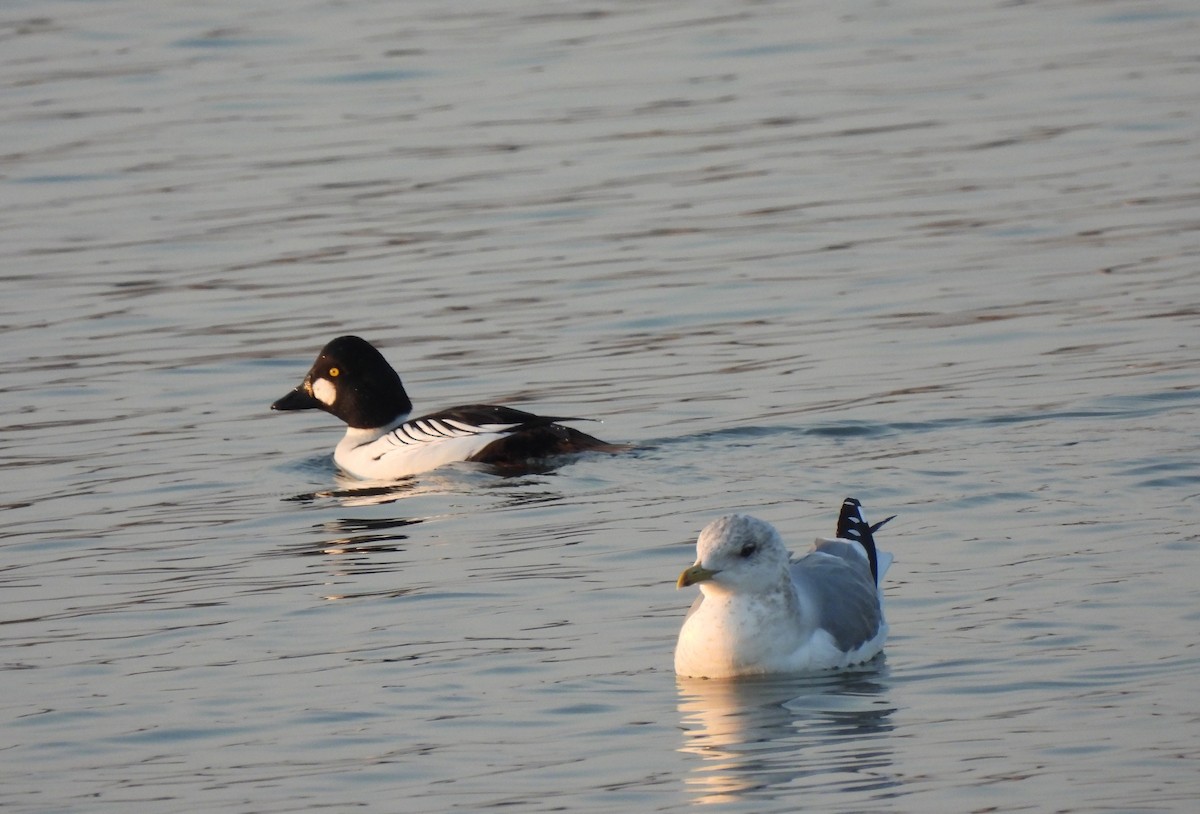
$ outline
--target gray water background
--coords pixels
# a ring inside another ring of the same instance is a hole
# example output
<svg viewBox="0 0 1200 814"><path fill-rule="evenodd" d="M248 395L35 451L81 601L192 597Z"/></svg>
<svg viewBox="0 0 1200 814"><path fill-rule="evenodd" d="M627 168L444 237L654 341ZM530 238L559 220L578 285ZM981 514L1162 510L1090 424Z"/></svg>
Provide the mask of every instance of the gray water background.
<svg viewBox="0 0 1200 814"><path fill-rule="evenodd" d="M0 537L0 807L7 811L682 811L707 802L729 811L1192 811L1200 794L1197 508L1200 503L1200 10L1191 2L900 3L712 2L82 2L17 0L0 6L0 306L3 316L3 530ZM830 531L843 496L857 495L875 517L898 513L880 540L897 557L886 586L893 634L883 659L861 673L738 683L677 681L670 666L674 637L693 594L673 589L702 525L732 509L776 522L795 551ZM341 426L324 414L270 414L268 404L296 384L323 342L349 331L375 340L400 370L420 410L479 400L604 420L584 428L640 449L511 479L460 465L389 487L344 481L329 460Z"/></svg>

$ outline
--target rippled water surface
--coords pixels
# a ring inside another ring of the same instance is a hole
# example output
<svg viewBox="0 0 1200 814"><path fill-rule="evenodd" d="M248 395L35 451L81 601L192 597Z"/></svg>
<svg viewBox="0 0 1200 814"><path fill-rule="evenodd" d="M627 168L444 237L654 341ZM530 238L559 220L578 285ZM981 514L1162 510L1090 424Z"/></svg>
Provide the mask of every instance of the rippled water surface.
<svg viewBox="0 0 1200 814"><path fill-rule="evenodd" d="M461 811L681 811L706 802L735 811L1190 811L1200 794L1196 577L1200 496L1200 10L1188 2L910 3L236 3L16 2L0 7L0 281L4 380L0 805L11 811ZM846 494L895 519L880 536L897 557L886 584L893 635L883 660L850 674L738 682L677 681L670 654L692 592L673 589L700 527L725 510L751 511L777 524L796 551L828 532ZM481 400L604 420L588 430L638 449L512 478L458 465L400 484L356 484L339 476L329 456L341 430L328 415L269 413L330 337L350 331L375 340L403 374L419 410Z"/></svg>

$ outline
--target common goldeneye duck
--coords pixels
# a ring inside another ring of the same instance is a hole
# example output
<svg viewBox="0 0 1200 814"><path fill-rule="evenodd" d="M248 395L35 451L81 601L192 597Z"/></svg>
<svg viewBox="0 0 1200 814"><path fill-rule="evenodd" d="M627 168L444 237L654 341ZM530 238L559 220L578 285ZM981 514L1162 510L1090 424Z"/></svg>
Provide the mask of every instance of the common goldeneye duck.
<svg viewBox="0 0 1200 814"><path fill-rule="evenodd" d="M684 677L723 678L756 674L799 673L842 668L868 661L881 651L889 631L884 616L881 582L893 556L875 549L874 534L890 517L872 526L866 522L860 502L848 497L843 503L834 539L818 539L809 553L793 562L774 526L748 515L731 515L712 521L698 536L696 562L678 577L677 588L699 585L701 593L688 612L679 635L674 660L676 673Z"/></svg>
<svg viewBox="0 0 1200 814"><path fill-rule="evenodd" d="M347 433L335 449L334 461L349 474L364 479L396 479L424 472L455 461L472 461L506 468L565 454L592 450L615 451L620 448L557 422L581 419L540 416L508 407L488 405L458 406L409 420L413 407L398 374L375 347L357 336L342 336L327 343L300 385L270 406L274 410L322 409L348 424Z"/></svg>

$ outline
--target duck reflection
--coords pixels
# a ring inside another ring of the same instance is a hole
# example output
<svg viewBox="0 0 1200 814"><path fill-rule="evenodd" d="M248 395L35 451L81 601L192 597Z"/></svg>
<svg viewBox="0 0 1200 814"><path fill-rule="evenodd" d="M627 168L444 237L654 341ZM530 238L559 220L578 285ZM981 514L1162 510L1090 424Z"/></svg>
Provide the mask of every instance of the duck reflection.
<svg viewBox="0 0 1200 814"><path fill-rule="evenodd" d="M399 501L436 495L473 494L500 495L504 506L517 505L524 502L544 502L548 499L561 499L560 493L542 488L546 481L538 475L525 470L498 478L477 465L448 466L434 473L428 473L419 478L412 477L398 480L368 480L356 479L339 472L335 475L336 487L297 494L284 500L304 504L332 502L344 507L364 507L385 505Z"/></svg>
<svg viewBox="0 0 1200 814"><path fill-rule="evenodd" d="M448 485L440 482L427 482L422 489L422 482L415 479L408 479L397 481L364 481L350 478L339 472L336 477L337 487L298 494L286 500L293 502L308 504L329 501L348 507L371 506L382 505L422 494L447 491Z"/></svg>
<svg viewBox="0 0 1200 814"><path fill-rule="evenodd" d="M426 526L458 516L484 517L490 512L526 506L551 504L562 500L562 494L536 475L498 480L476 470L445 467L445 471L397 481L363 481L338 474L335 488L298 494L283 500L303 505L324 519L314 525L315 534L304 534L305 540L285 543L275 553L286 556L319 557L328 564L331 577L395 572L410 564L411 536L421 531L413 527ZM448 511L446 497L455 497L455 507Z"/></svg>
<svg viewBox="0 0 1200 814"><path fill-rule="evenodd" d="M321 531L317 539L283 546L277 553L292 556L341 556L403 551L410 527L425 522L431 518L389 515L326 519L315 527ZM415 480L392 482L364 482L339 475L336 488L295 495L285 500L302 504L348 508L360 508L385 506L412 497L447 490L443 484L427 483L424 487Z"/></svg>
<svg viewBox="0 0 1200 814"><path fill-rule="evenodd" d="M886 667L881 661L869 664L865 670L836 672L816 676L713 680L677 678L684 741L680 751L700 758L686 781L698 804L770 800L780 793L793 794L797 788L819 788L836 791L882 789L897 785L890 775L892 755L888 736L892 728Z"/></svg>

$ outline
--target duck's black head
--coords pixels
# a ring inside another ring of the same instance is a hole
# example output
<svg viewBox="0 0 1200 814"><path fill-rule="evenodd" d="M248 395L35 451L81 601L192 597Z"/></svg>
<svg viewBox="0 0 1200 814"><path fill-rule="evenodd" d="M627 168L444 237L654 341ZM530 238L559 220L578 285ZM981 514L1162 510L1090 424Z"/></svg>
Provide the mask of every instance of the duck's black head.
<svg viewBox="0 0 1200 814"><path fill-rule="evenodd" d="M389 425L412 411L412 404L404 389L400 377L376 348L358 336L341 336L329 342L323 349L299 386L271 405L272 410L321 409L337 417L353 428L372 429Z"/></svg>

